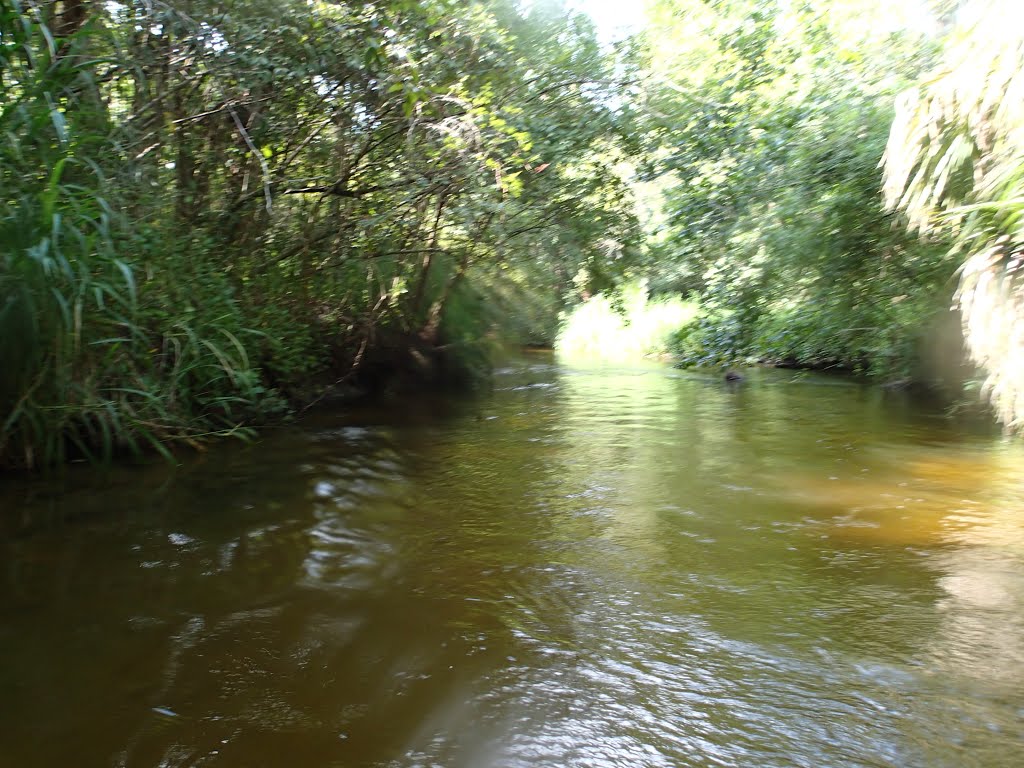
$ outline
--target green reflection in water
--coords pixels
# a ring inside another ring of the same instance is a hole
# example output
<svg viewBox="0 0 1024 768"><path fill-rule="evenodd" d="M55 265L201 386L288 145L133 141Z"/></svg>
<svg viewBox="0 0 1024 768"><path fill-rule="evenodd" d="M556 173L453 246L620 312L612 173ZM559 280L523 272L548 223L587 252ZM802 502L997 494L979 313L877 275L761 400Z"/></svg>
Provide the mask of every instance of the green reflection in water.
<svg viewBox="0 0 1024 768"><path fill-rule="evenodd" d="M73 480L61 496L24 484L3 491L4 529L0 539L0 704L4 725L0 765L247 766L788 766L797 765L1004 766L1016 763L1024 738L1024 535L1019 446L983 432L964 430L874 390L833 379L765 373L738 387L668 368L573 370L538 358L499 372L492 396L463 405L430 400L348 414L328 414L248 447L222 447L170 475L164 467L116 471L101 485Z"/></svg>

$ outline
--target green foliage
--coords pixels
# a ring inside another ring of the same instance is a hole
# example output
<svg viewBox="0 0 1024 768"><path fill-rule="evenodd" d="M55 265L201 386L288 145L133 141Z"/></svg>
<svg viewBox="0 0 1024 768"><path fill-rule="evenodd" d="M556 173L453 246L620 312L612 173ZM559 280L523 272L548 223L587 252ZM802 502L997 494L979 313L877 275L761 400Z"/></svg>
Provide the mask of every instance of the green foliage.
<svg viewBox="0 0 1024 768"><path fill-rule="evenodd" d="M0 296L3 302L0 312L0 401L5 405L0 431L0 463L33 466L58 464L71 456L109 458L115 451L153 448L167 455L167 442L194 441L213 434L244 434L239 425L253 416L280 408L249 360L248 346L254 333L246 328L221 275L200 260L162 252L163 261L149 260L145 273L121 255L152 252L156 239L133 227L113 200L120 193L103 169L117 148L104 137L116 128L105 108L94 70L111 36L87 20L59 40L35 7L13 5L0 16L0 39L5 40L0 69L7 86L0 118L0 171L5 182L0 201Z"/></svg>
<svg viewBox="0 0 1024 768"><path fill-rule="evenodd" d="M457 349L466 370L484 371L488 337L517 326L524 333L549 324L582 266L603 270L603 255L614 251L623 268L639 236L628 190L603 158L616 153L615 65L582 18L545 3L526 11L512 0L465 3L388 0L370 3L240 0L226 14L220 2L39 3L0 1L0 465L51 466L73 455L101 456L232 433L284 410L284 396L312 397L317 386L356 376L386 338ZM516 321L526 303L514 300L535 276L532 320Z"/></svg>
<svg viewBox="0 0 1024 768"><path fill-rule="evenodd" d="M703 311L694 322L679 329L669 339L668 348L682 366L712 366L729 365L746 357L750 347L745 338L745 330L734 312L719 309Z"/></svg>
<svg viewBox="0 0 1024 768"><path fill-rule="evenodd" d="M952 263L943 235L922 243L879 201L880 170L895 94L932 63L935 44L880 0L841 0L827 9L779 0L655 0L648 32L611 50L600 46L590 21L558 2L397 0L351 3L263 0L169 2L47 3L0 0L0 465L52 465L69 457L192 443L272 417L332 382L381 380L365 367L431 350L464 372L485 374L492 346L508 340L547 343L557 335L561 352L626 359L674 351L688 362L725 362L752 357L900 375L913 368L921 329L949 298ZM960 304L977 308L991 289L1014 293L1021 194L1014 48L998 47L997 66L961 116L956 98L921 98L932 118L907 122L910 149L889 187L909 190L903 204L966 201L956 214L960 232L984 244L964 272ZM581 294L595 297L567 312Z"/></svg>
<svg viewBox="0 0 1024 768"><path fill-rule="evenodd" d="M663 179L666 221L652 250L651 280L658 289L696 295L704 309L700 319L677 337L673 347L685 362L723 364L746 357L817 366L836 365L882 376L899 376L914 367L921 330L949 297L948 277L953 268L942 245L924 244L908 236L881 204L879 163L892 117L890 104L898 88L930 61L931 44L909 29L875 30L892 21L891 7L867 0L842 4L820 16L804 5L758 0L712 4L669 0L654 4L658 23L648 35L648 56L658 77L647 87L651 111L642 124L648 143L647 176Z"/></svg>
<svg viewBox="0 0 1024 768"><path fill-rule="evenodd" d="M894 302L883 298L879 304L850 307L832 304L800 305L774 309L761 317L754 330L753 347L762 359L774 362L801 364L813 367L836 367L885 378L906 378L917 372L922 333L939 309L939 303L925 296Z"/></svg>

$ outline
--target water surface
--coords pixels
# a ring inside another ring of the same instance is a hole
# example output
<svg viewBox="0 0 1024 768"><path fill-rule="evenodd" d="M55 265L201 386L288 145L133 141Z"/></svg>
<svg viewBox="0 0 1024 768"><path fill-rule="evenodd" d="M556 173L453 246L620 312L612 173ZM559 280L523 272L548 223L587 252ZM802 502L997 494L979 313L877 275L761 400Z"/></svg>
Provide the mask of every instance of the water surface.
<svg viewBox="0 0 1024 768"><path fill-rule="evenodd" d="M733 388L709 376L666 369L577 370L539 358L498 371L492 395L462 405L431 398L319 416L248 446L220 446L178 468L118 469L102 480L71 475L62 494L37 480L0 489L0 766L214 766L228 768L263 766L580 766L1011 766L1024 758L1024 450L990 430L959 426L907 399L836 379L767 372Z"/></svg>

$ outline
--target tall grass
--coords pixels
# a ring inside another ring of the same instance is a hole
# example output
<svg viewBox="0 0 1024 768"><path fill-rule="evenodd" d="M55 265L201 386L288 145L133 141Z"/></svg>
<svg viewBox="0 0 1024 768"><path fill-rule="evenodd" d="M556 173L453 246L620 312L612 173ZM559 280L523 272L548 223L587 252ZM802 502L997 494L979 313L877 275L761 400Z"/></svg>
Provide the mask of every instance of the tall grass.
<svg viewBox="0 0 1024 768"><path fill-rule="evenodd" d="M410 368L486 371L491 341L501 336L496 309L523 315L518 331L544 341L563 285L601 242L630 243L636 234L626 197L604 159L583 159L585 152L608 142L604 100L575 84L585 69L602 82L610 70L585 29L547 18L521 17L513 0L485 2L472 21L482 49L463 60L463 45L421 32L443 16L445 3L328 4L240 2L226 15L217 3L156 3L70 3L0 0L0 467L55 465L75 456L106 458L121 450L160 450L241 429L283 405L278 390L300 400L341 382L378 382L416 355L437 363ZM536 81L533 42L558 29L559 44L542 52L572 98L541 105L528 93ZM557 148L562 166L571 166L560 131L531 133L533 109L543 125L563 125L574 133L572 164L581 163L592 190L579 201L577 178L536 165ZM383 52L418 45L422 83L410 90L407 63ZM540 283L523 274L514 287L487 277L517 271L517 263L531 263ZM511 168L537 166L528 184ZM277 29L283 5L290 10L288 29ZM383 23L401 39L377 40ZM534 304L522 298L547 291L551 298ZM500 31L513 21L530 35ZM498 87L523 103L492 97Z"/></svg>
<svg viewBox="0 0 1024 768"><path fill-rule="evenodd" d="M243 413L258 405L265 393L249 360L246 335L229 310L213 317L185 312L172 322L138 283L138 270L121 255L138 249L141 241L118 214L100 165L116 158L114 143L105 139L102 101L96 97L88 57L59 54L69 42L56 40L34 8L14 2L0 5L0 431L0 465L33 467L59 464L74 456L105 458L122 449L138 451L149 446L169 457L167 442L198 440L209 433L238 432ZM97 29L83 29L73 43L81 46Z"/></svg>
<svg viewBox="0 0 1024 768"><path fill-rule="evenodd" d="M698 305L675 297L653 299L648 296L646 285L641 281L624 286L617 295L598 295L590 298L578 306L564 318L556 340L556 351L562 358L579 361L628 362L666 354L670 351L672 338L678 331L694 321L698 314Z"/></svg>

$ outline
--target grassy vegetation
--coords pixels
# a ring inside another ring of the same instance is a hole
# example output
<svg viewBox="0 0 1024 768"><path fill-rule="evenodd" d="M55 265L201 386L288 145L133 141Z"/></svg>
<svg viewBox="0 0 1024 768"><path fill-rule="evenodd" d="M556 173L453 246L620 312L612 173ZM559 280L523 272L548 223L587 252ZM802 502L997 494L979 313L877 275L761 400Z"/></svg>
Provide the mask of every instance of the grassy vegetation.
<svg viewBox="0 0 1024 768"><path fill-rule="evenodd" d="M448 2L397 0L352 4L241 0L226 15L218 2L164 3L0 0L0 467L52 467L74 457L105 459L119 452L170 451L220 435L239 435L342 382L372 388L486 375L491 341L506 331L549 336L565 284L603 245L614 241L620 254L636 236L627 193L598 155L614 150L613 56L598 49L592 28L567 13L489 0L453 18Z"/></svg>
<svg viewBox="0 0 1024 768"><path fill-rule="evenodd" d="M560 356L569 360L594 360L608 362L625 362L666 355L673 351L673 339L681 330L695 321L699 313L698 305L675 298L651 298L644 282L628 284L613 295L597 295L583 302L566 315L556 338L556 349Z"/></svg>

